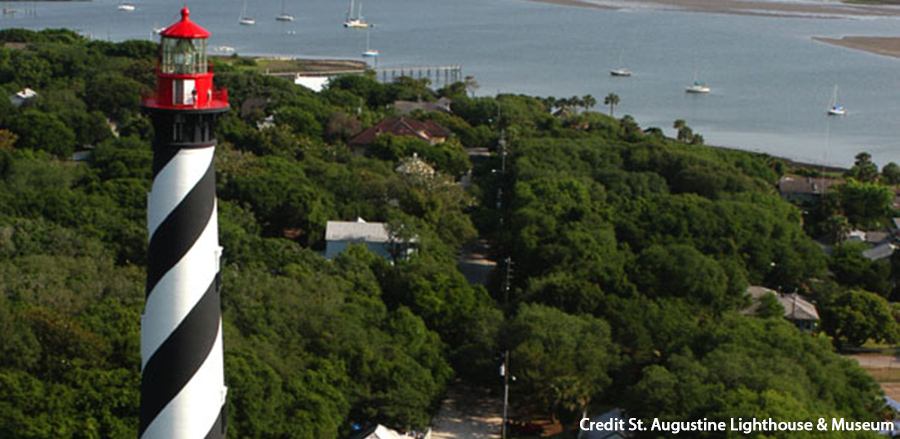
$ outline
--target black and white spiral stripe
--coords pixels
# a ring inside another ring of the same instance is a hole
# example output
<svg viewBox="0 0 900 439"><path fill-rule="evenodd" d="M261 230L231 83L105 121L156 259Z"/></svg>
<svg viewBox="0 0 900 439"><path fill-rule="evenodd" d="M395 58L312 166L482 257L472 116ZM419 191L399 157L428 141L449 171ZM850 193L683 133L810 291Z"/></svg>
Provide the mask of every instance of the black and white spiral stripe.
<svg viewBox="0 0 900 439"><path fill-rule="evenodd" d="M139 435L140 439L190 439L223 438L223 423L225 396L221 318L218 282L220 248L218 242L213 154L215 148L173 149L155 147L152 189L148 197L149 258L145 310L142 320L141 344L142 372Z"/></svg>

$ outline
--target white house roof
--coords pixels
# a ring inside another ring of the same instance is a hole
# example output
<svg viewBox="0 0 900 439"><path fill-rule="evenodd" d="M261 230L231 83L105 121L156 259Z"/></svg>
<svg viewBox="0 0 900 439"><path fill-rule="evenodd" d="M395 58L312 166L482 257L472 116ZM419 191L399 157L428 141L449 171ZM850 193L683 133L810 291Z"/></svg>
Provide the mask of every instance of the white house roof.
<svg viewBox="0 0 900 439"><path fill-rule="evenodd" d="M861 252L862 256L872 261L876 261L890 257L897 247L889 242L885 242L868 249Z"/></svg>
<svg viewBox="0 0 900 439"><path fill-rule="evenodd" d="M328 221L326 227L326 241L357 241L377 243L382 243L390 241L389 233L386 224L382 223L369 223L360 218L355 221Z"/></svg>
<svg viewBox="0 0 900 439"><path fill-rule="evenodd" d="M741 312L747 314L754 314L759 307L759 301L765 294L772 294L777 298L784 309L784 317L790 320L819 320L819 316L815 305L799 294L780 294L773 290L760 286L751 286L747 288L747 292L753 299L754 305Z"/></svg>
<svg viewBox="0 0 900 439"><path fill-rule="evenodd" d="M850 241L852 240L862 242L866 241L866 232L861 230L856 229L849 232L844 240L846 241Z"/></svg>
<svg viewBox="0 0 900 439"><path fill-rule="evenodd" d="M375 427L363 432L355 437L358 439L407 439L402 435L394 430L388 428L380 424Z"/></svg>
<svg viewBox="0 0 900 439"><path fill-rule="evenodd" d="M24 100L25 99L29 99L36 96L37 94L35 91L27 87L22 90L16 93L16 96Z"/></svg>
<svg viewBox="0 0 900 439"><path fill-rule="evenodd" d="M329 82L329 78L326 76L302 76L298 74L294 80L294 84L303 86L316 92L322 91Z"/></svg>

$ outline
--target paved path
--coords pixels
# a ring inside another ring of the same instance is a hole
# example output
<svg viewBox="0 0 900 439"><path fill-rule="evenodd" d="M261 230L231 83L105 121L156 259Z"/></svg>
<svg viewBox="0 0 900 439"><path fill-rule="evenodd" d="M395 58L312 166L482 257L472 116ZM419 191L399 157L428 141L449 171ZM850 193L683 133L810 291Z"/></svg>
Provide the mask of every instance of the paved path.
<svg viewBox="0 0 900 439"><path fill-rule="evenodd" d="M861 367L865 369L874 378L878 381L885 394L895 400L900 400L900 357L890 355L878 354L869 354L865 355L848 355L846 357L857 361Z"/></svg>
<svg viewBox="0 0 900 439"><path fill-rule="evenodd" d="M489 395L486 391L469 387L459 383L454 383L448 389L448 396L442 402L441 408L433 423L432 439L499 439L502 420L502 408L500 399Z"/></svg>
<svg viewBox="0 0 900 439"><path fill-rule="evenodd" d="M488 259L488 254L490 249L486 240L481 239L465 247L462 252L457 258L458 269L462 272L470 284L486 285L490 275L497 265L495 262Z"/></svg>

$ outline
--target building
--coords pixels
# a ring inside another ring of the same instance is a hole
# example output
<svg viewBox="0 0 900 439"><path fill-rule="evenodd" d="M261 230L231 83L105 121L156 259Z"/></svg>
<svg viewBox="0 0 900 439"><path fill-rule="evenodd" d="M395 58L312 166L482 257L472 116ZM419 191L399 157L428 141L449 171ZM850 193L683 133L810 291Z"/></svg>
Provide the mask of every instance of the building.
<svg viewBox="0 0 900 439"><path fill-rule="evenodd" d="M795 202L813 202L818 200L827 191L834 185L843 183L843 180L838 179L784 176L778 183L778 189L781 196L788 201Z"/></svg>
<svg viewBox="0 0 900 439"><path fill-rule="evenodd" d="M411 432L401 433L379 424L375 426L362 430L352 436L352 439L431 439L431 430L429 429L425 432Z"/></svg>
<svg viewBox="0 0 900 439"><path fill-rule="evenodd" d="M891 257L895 250L896 250L897 246L890 242L886 241L873 247L868 249L861 252L862 256L872 261L877 261Z"/></svg>
<svg viewBox="0 0 900 439"><path fill-rule="evenodd" d="M417 240L413 238L407 242L402 242L402 239L392 235L386 223L368 222L359 217L356 221L328 221L326 227L326 248L325 255L328 260L333 259L343 252L350 244L364 244L367 248L380 256L392 261L397 257L407 257L415 251L413 246Z"/></svg>
<svg viewBox="0 0 900 439"><path fill-rule="evenodd" d="M27 87L22 90L14 94L9 97L10 102L15 106L18 107L24 104L25 102L38 96L37 92Z"/></svg>
<svg viewBox="0 0 900 439"><path fill-rule="evenodd" d="M350 146L358 153L362 152L364 148L371 144L380 136L384 134L391 134L397 136L404 136L413 137L427 142L432 145L443 143L449 136L449 131L437 123L431 120L421 121L400 117L385 118L377 124L365 130L351 139L349 142Z"/></svg>
<svg viewBox="0 0 900 439"><path fill-rule="evenodd" d="M760 299L767 294L772 294L777 298L784 309L784 318L792 322L800 329L806 331L813 331L818 327L819 315L814 304L804 297L798 294L782 294L770 289L760 286L749 286L747 292L753 302L751 306L741 312L745 314L755 315L760 305Z"/></svg>

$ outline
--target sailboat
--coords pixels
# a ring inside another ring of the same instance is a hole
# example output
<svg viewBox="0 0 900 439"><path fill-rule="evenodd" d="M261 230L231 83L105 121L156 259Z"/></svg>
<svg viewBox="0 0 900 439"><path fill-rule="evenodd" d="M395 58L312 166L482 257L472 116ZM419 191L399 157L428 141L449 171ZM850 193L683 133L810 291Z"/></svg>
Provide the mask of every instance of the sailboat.
<svg viewBox="0 0 900 439"><path fill-rule="evenodd" d="M282 7L281 14L275 17L277 18L274 18L278 21L283 21L290 22L294 21L294 16L285 12L285 1L287 0L282 0Z"/></svg>
<svg viewBox="0 0 900 439"><path fill-rule="evenodd" d="M366 34L367 40L366 50L361 53L362 58L363 57L369 57L374 58L380 55L380 54L379 50L370 48L369 32L367 30Z"/></svg>
<svg viewBox="0 0 900 439"><path fill-rule="evenodd" d="M344 27L351 28L367 28L371 26L367 23L366 23L363 17L361 12L362 6L361 0L359 5L358 10L356 17L353 16L354 0L350 0L350 4L348 10L346 19L344 23Z"/></svg>
<svg viewBox="0 0 900 439"><path fill-rule="evenodd" d="M256 25L256 19L247 16L246 13L247 4L247 0L244 1L240 17L239 18L239 24L244 25Z"/></svg>
<svg viewBox="0 0 900 439"><path fill-rule="evenodd" d="M838 97L838 85L835 86L831 102L827 111L827 114L831 116L841 116L845 115L845 108L837 103Z"/></svg>
<svg viewBox="0 0 900 439"><path fill-rule="evenodd" d="M623 66L623 60L624 48L620 52L619 63L617 64L621 67L609 71L610 75L618 77L630 77L632 74L632 72Z"/></svg>
<svg viewBox="0 0 900 439"><path fill-rule="evenodd" d="M706 85L701 81L697 79L697 75L695 71L694 78L694 82L684 90L688 93L701 94L710 93L711 89L710 87Z"/></svg>

